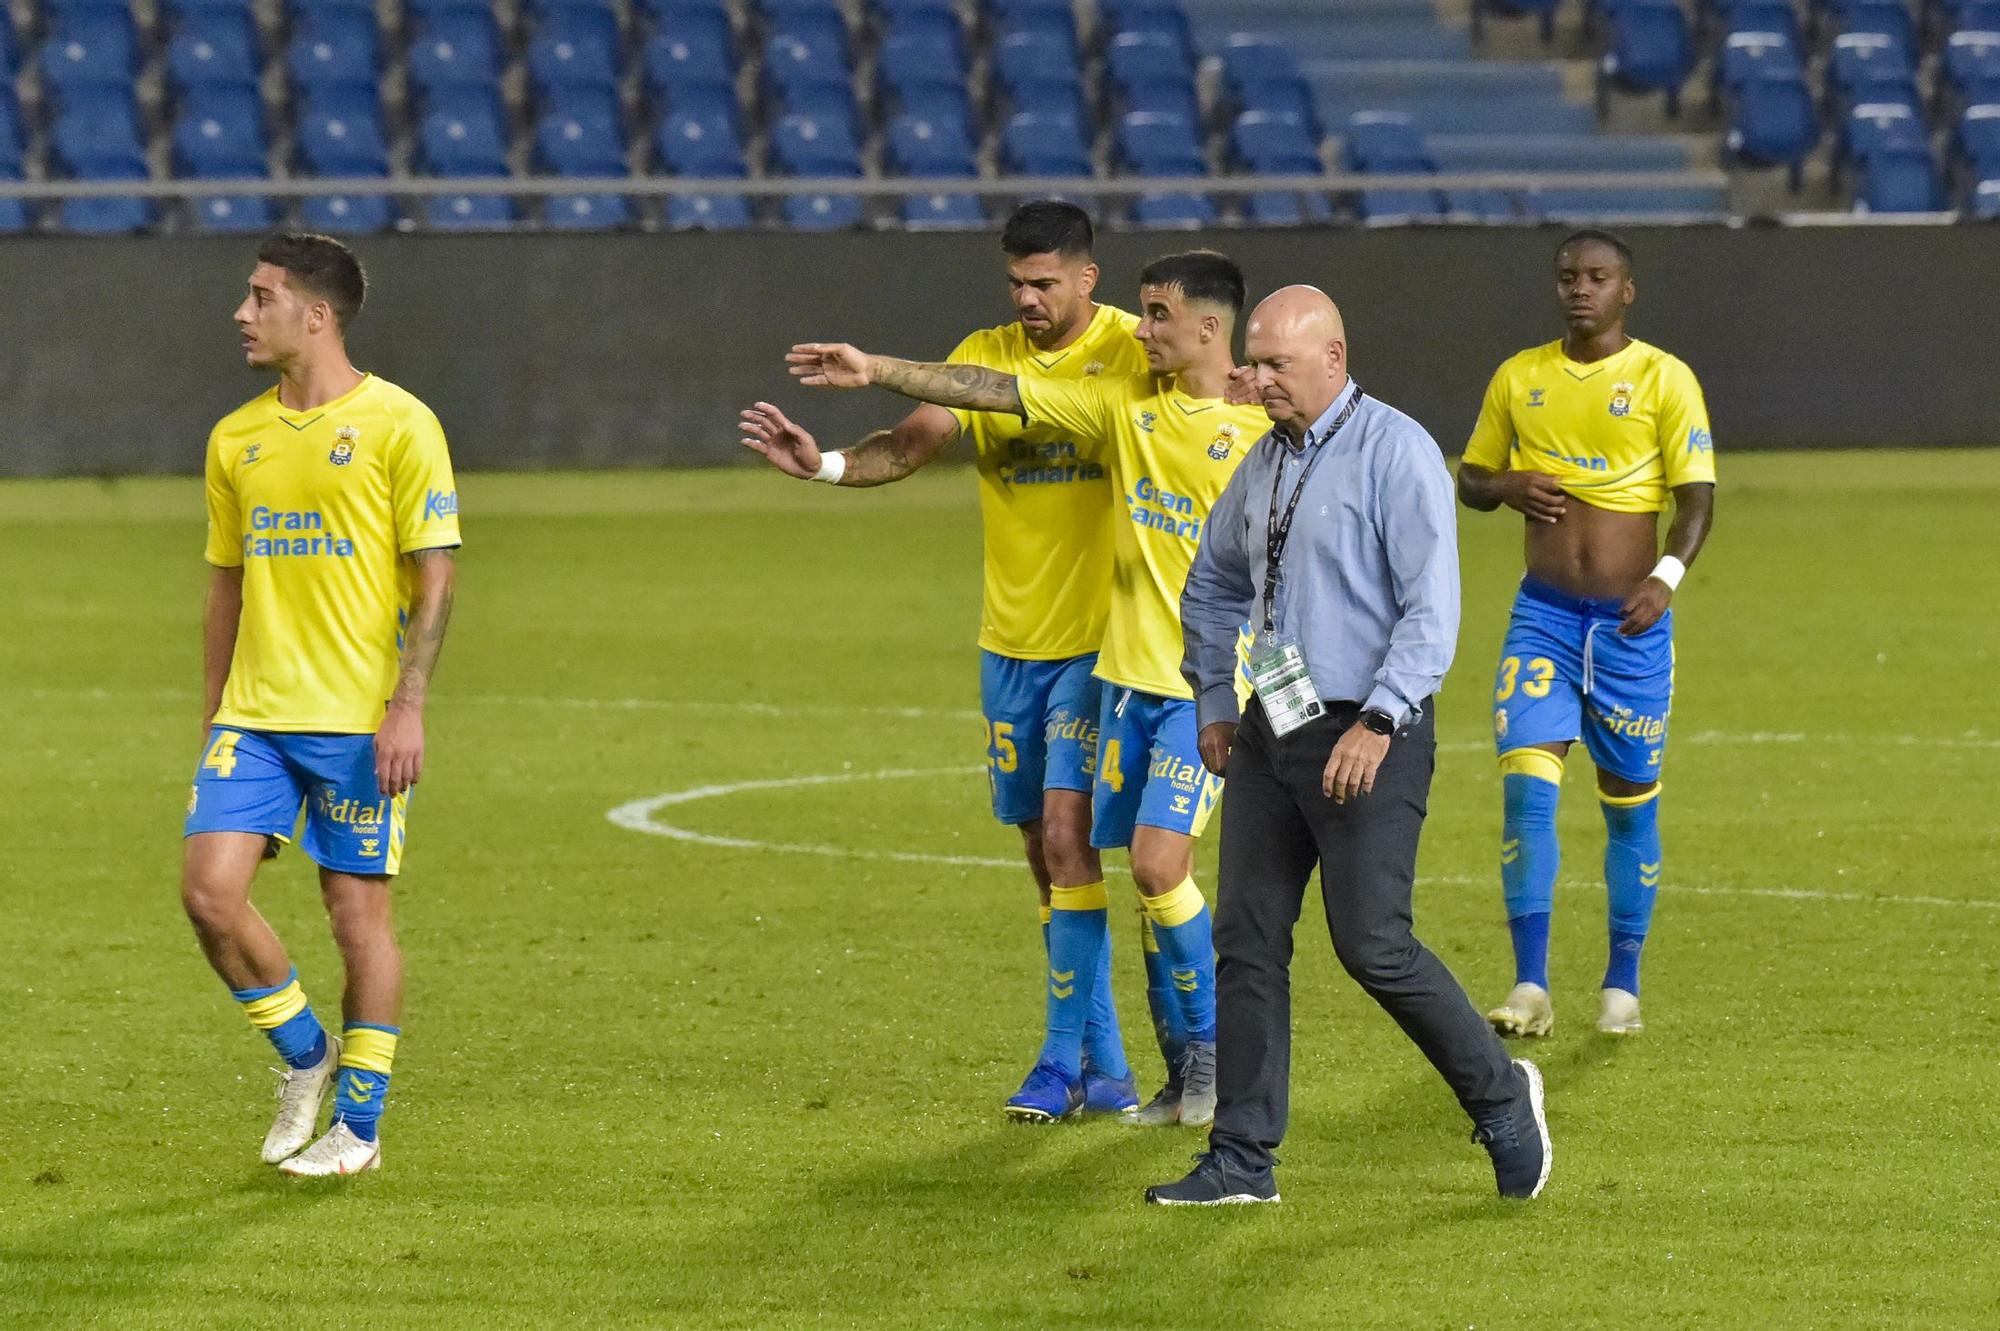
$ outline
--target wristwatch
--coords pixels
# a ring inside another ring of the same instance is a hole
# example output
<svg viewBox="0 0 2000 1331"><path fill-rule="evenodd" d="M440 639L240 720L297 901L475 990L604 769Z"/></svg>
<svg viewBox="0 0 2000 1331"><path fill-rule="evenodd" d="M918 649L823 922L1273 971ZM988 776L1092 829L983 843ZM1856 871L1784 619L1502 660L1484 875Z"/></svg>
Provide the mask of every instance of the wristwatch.
<svg viewBox="0 0 2000 1331"><path fill-rule="evenodd" d="M1396 725L1393 719L1387 713L1374 709L1362 710L1359 716L1359 723L1370 732L1380 736L1389 737L1395 733Z"/></svg>

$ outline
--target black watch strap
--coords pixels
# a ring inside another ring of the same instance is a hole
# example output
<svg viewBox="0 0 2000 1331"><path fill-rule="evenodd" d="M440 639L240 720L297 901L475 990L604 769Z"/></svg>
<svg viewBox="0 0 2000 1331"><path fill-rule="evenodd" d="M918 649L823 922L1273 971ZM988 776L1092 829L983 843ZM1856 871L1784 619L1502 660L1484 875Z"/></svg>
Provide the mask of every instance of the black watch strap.
<svg viewBox="0 0 2000 1331"><path fill-rule="evenodd" d="M1366 729L1375 734L1383 736L1393 736L1396 728L1395 721L1387 714L1377 709L1367 709L1360 712L1359 721Z"/></svg>

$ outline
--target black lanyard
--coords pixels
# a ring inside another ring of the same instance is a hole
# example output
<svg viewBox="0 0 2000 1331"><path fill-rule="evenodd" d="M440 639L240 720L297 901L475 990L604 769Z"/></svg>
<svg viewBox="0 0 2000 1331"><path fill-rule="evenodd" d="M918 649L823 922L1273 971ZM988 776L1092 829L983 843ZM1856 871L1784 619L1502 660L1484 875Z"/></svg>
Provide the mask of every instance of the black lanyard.
<svg viewBox="0 0 2000 1331"><path fill-rule="evenodd" d="M1279 492L1282 482L1284 456L1281 450L1274 474L1267 527L1267 556L1262 588L1262 632L1268 638L1275 633L1275 599L1282 558L1299 503L1313 467L1357 409L1362 399L1362 390L1355 384L1350 400L1337 416L1305 462L1302 472L1281 518L1278 511Z"/></svg>

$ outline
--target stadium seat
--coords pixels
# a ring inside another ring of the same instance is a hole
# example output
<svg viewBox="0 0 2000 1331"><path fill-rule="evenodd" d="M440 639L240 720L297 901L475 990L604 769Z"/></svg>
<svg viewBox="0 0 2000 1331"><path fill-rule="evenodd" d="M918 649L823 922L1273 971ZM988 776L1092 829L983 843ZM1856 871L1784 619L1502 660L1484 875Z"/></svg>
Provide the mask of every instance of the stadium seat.
<svg viewBox="0 0 2000 1331"><path fill-rule="evenodd" d="M772 28L781 29L803 23L836 22L845 27L846 18L842 0L752 0L752 6L761 22Z"/></svg>
<svg viewBox="0 0 2000 1331"><path fill-rule="evenodd" d="M143 179L150 176L137 111L129 92L79 98L67 103L51 125L52 165L63 174L82 179Z"/></svg>
<svg viewBox="0 0 2000 1331"><path fill-rule="evenodd" d="M661 105L671 101L674 93L683 89L710 88L725 92L733 99L737 68L734 49L726 35L720 38L711 30L680 31L669 29L655 34L644 46L642 61L644 80L648 95Z"/></svg>
<svg viewBox="0 0 2000 1331"><path fill-rule="evenodd" d="M57 20L51 38L42 46L37 63L45 85L60 96L87 95L93 91L129 89L141 65L139 45L129 16L111 17L100 11L88 11Z"/></svg>
<svg viewBox="0 0 2000 1331"><path fill-rule="evenodd" d="M631 225L634 216L631 203L625 196L613 194L554 195L545 201L542 220L550 229L568 231L616 229Z"/></svg>
<svg viewBox="0 0 2000 1331"><path fill-rule="evenodd" d="M1879 32L1843 33L1835 38L1830 53L1828 72L1831 88L1851 97L1865 85L1887 82L1903 83L1912 80L1915 73L1910 54L1892 35Z"/></svg>
<svg viewBox="0 0 2000 1331"><path fill-rule="evenodd" d="M1950 34L1946 41L1940 65L1941 87L1955 93L1961 101L1974 100L1974 89L2000 87L2000 31L1964 30Z"/></svg>
<svg viewBox="0 0 2000 1331"><path fill-rule="evenodd" d="M1410 115L1394 112L1363 112L1352 117L1347 124L1343 140L1342 157L1349 169L1360 172L1397 173L1435 170L1435 164L1422 133Z"/></svg>
<svg viewBox="0 0 2000 1331"><path fill-rule="evenodd" d="M891 122L887 136L888 171L905 175L935 177L975 177L978 173L975 146L963 121L932 120L904 114Z"/></svg>
<svg viewBox="0 0 2000 1331"><path fill-rule="evenodd" d="M1330 224L1336 220L1334 211L1326 196L1314 193L1300 193L1277 191L1262 191L1250 195L1245 201L1244 216L1248 223L1256 226L1287 227Z"/></svg>
<svg viewBox="0 0 2000 1331"><path fill-rule="evenodd" d="M10 84L20 69L20 50L19 41L10 9L0 5L0 81Z"/></svg>
<svg viewBox="0 0 2000 1331"><path fill-rule="evenodd" d="M536 168L556 175L576 177L601 177L624 176L630 172L623 129L614 107L606 107L601 114L583 115L565 112L546 114L537 121L534 134Z"/></svg>
<svg viewBox="0 0 2000 1331"><path fill-rule="evenodd" d="M1734 0L1721 15L1723 36L1741 33L1758 33L1775 34L1784 40L1794 54L1802 58L1806 50L1806 45L1796 10L1788 0Z"/></svg>
<svg viewBox="0 0 2000 1331"><path fill-rule="evenodd" d="M1726 36L1711 66L1710 111L1719 109L1725 95L1732 94L1750 80L1774 74L1804 80L1805 72L1799 49L1782 32L1758 30L1731 33Z"/></svg>
<svg viewBox="0 0 2000 1331"><path fill-rule="evenodd" d="M22 113L9 86L0 85L0 173L13 172L3 178L18 180L25 162L26 128Z"/></svg>
<svg viewBox="0 0 2000 1331"><path fill-rule="evenodd" d="M1131 223L1144 229L1198 229L1215 225L1217 212L1213 199L1204 194L1175 192L1143 195L1130 206L1127 216Z"/></svg>
<svg viewBox="0 0 2000 1331"><path fill-rule="evenodd" d="M771 131L772 166L776 171L795 176L857 176L861 174L859 150L853 127L840 118L823 118L796 114L783 117Z"/></svg>
<svg viewBox="0 0 2000 1331"><path fill-rule="evenodd" d="M1250 110L1238 116L1230 128L1230 148L1235 161L1246 171L1267 174L1317 173L1323 169L1317 144L1299 119Z"/></svg>
<svg viewBox="0 0 2000 1331"><path fill-rule="evenodd" d="M853 229L861 225L864 217L862 202L856 197L818 194L786 196L780 210L787 226L798 231L829 231Z"/></svg>
<svg viewBox="0 0 2000 1331"><path fill-rule="evenodd" d="M1104 71L1107 89L1128 101L1150 89L1163 85L1192 87L1194 75L1192 62L1178 44L1165 35L1154 32L1127 32L1116 35L1106 48Z"/></svg>
<svg viewBox="0 0 2000 1331"><path fill-rule="evenodd" d="M1838 33L1879 33L1893 38L1907 57L1913 58L1919 49L1914 19L1901 0L1826 0Z"/></svg>
<svg viewBox="0 0 2000 1331"><path fill-rule="evenodd" d="M772 113L779 117L793 115L831 124L837 123L857 145L864 140L867 124L851 89L846 83L830 84L800 84L788 89Z"/></svg>
<svg viewBox="0 0 2000 1331"><path fill-rule="evenodd" d="M158 212L151 201L140 197L115 196L64 200L57 212L60 229L74 234L95 235L129 234L144 231L154 224ZM109 179L141 180L148 178L142 174L123 174Z"/></svg>
<svg viewBox="0 0 2000 1331"><path fill-rule="evenodd" d="M424 202L424 216L428 226L437 230L491 230L506 229L519 219L519 210L513 199L506 195L463 194L431 197Z"/></svg>
<svg viewBox="0 0 2000 1331"><path fill-rule="evenodd" d="M237 195L200 197L192 201L188 211L195 229L205 233L235 235L266 233L272 229L276 214L270 200L261 196Z"/></svg>
<svg viewBox="0 0 2000 1331"><path fill-rule="evenodd" d="M940 193L928 195L905 196L900 203L900 216L905 228L915 230L966 230L983 228L988 220L977 196L967 193Z"/></svg>
<svg viewBox="0 0 2000 1331"><path fill-rule="evenodd" d="M959 22L957 0L869 0L867 11L882 28L892 29L906 22L924 23L938 21L948 21L956 26Z"/></svg>
<svg viewBox="0 0 2000 1331"><path fill-rule="evenodd" d="M1628 0L1612 18L1608 48L1597 65L1596 100L1600 119L1608 112L1609 93L1614 89L1632 93L1664 92L1668 116L1678 117L1681 89L1694 68L1697 57L1692 31L1684 13L1673 0L1656 3L1638 3Z"/></svg>
<svg viewBox="0 0 2000 1331"><path fill-rule="evenodd" d="M1089 132L1094 123L1079 83L1075 81L1055 81L1051 82L1026 82L1009 89L1005 99L1006 115L1027 112L1065 116Z"/></svg>
<svg viewBox="0 0 2000 1331"><path fill-rule="evenodd" d="M738 230L750 227L753 221L748 201L740 195L680 195L669 198L666 213L667 226L674 230Z"/></svg>
<svg viewBox="0 0 2000 1331"><path fill-rule="evenodd" d="M267 155L269 147L261 100L255 92L232 88L207 89L187 99L172 130L174 169L178 175L214 179L263 176L268 173Z"/></svg>
<svg viewBox="0 0 2000 1331"><path fill-rule="evenodd" d="M1854 108L1841 127L1842 159L1865 168L1876 157L1922 152L1928 156L1928 130L1919 110L1901 102L1864 103ZM1896 177L1900 180L1908 176L1905 171Z"/></svg>
<svg viewBox="0 0 2000 1331"><path fill-rule="evenodd" d="M389 199L379 195L344 195L310 196L300 202L301 221L308 230L337 235L361 235L378 233L388 229L394 220Z"/></svg>
<svg viewBox="0 0 2000 1331"><path fill-rule="evenodd" d="M845 49L828 44L824 39L793 33L783 33L769 38L764 47L763 82L768 93L781 100L791 92L804 87L836 85L845 88L851 87L851 68Z"/></svg>
<svg viewBox="0 0 2000 1331"><path fill-rule="evenodd" d="M313 13L299 28L288 47L287 66L295 89L308 94L319 88L337 85L360 85L377 83L381 67L380 33L373 14L353 10L331 9Z"/></svg>
<svg viewBox="0 0 2000 1331"><path fill-rule="evenodd" d="M615 48L620 38L620 10L616 0L522 0L521 8L533 32L540 33L553 26L572 33L581 33L600 38Z"/></svg>
<svg viewBox="0 0 2000 1331"><path fill-rule="evenodd" d="M898 95L911 88L939 85L963 88L968 77L962 45L934 29L917 28L891 31L883 40L877 52L877 81L885 92Z"/></svg>
<svg viewBox="0 0 2000 1331"><path fill-rule="evenodd" d="M33 214L24 200L9 198L0 200L0 234L11 235L29 231L34 225ZM0 169L0 180L14 181L20 179L19 175L8 175L4 169Z"/></svg>
<svg viewBox="0 0 2000 1331"><path fill-rule="evenodd" d="M657 160L672 174L696 177L746 177L748 172L742 144L733 123L721 116L713 114L672 113L662 118L655 129L653 143Z"/></svg>
<svg viewBox="0 0 2000 1331"><path fill-rule="evenodd" d="M1188 16L1176 0L1098 0L1097 8L1101 29L1117 35L1156 35L1165 38L1174 45L1190 68L1197 55Z"/></svg>
<svg viewBox="0 0 2000 1331"><path fill-rule="evenodd" d="M618 85L620 48L613 28L608 35L599 19L599 10L556 9L536 32L527 49L527 63L531 81L539 94L548 97L585 91L615 93Z"/></svg>
<svg viewBox="0 0 2000 1331"><path fill-rule="evenodd" d="M429 17L408 50L407 67L410 85L419 98L427 98L442 88L463 86L496 88L506 65L505 45L490 10L446 10Z"/></svg>
<svg viewBox="0 0 2000 1331"><path fill-rule="evenodd" d="M721 119L730 126L732 134L741 137L744 132L744 113L733 88L698 85L677 86L665 90L664 101L655 109L666 114L693 116L700 119Z"/></svg>
<svg viewBox="0 0 2000 1331"><path fill-rule="evenodd" d="M2000 103L1970 105L1963 111L1953 131L1952 141L1953 151L1972 172L1986 178L2000 173ZM4 138L0 136L0 155L4 155ZM5 166L4 160L0 160L0 168Z"/></svg>
<svg viewBox="0 0 2000 1331"><path fill-rule="evenodd" d="M2000 31L2000 0L1944 0L1943 7L1947 16L1948 32L1976 31L1987 32Z"/></svg>
<svg viewBox="0 0 2000 1331"><path fill-rule="evenodd" d="M428 113L419 124L417 138L421 168L434 176L502 176L510 174L507 138L503 123L492 113L482 114L466 106Z"/></svg>
<svg viewBox="0 0 2000 1331"><path fill-rule="evenodd" d="M2000 220L2000 174L1993 177L1977 181L1969 192L1967 210L1975 220L1988 222Z"/></svg>
<svg viewBox="0 0 2000 1331"><path fill-rule="evenodd" d="M1094 174L1089 146L1079 122L1071 116L1034 112L1019 112L1008 119L1000 135L1000 156L1002 169L1010 173L1037 176L1064 177L1087 177Z"/></svg>
<svg viewBox="0 0 2000 1331"><path fill-rule="evenodd" d="M299 166L303 174L326 177L387 177L390 167L386 131L379 106L373 96L323 97L312 100L300 111L294 131Z"/></svg>
<svg viewBox="0 0 2000 1331"><path fill-rule="evenodd" d="M1077 85L1081 79L1081 65L1073 45L1050 33L1038 31L1016 31L1002 37L992 50L993 75L999 89L1018 102L1018 91L1025 86L1056 84Z"/></svg>
<svg viewBox="0 0 2000 1331"><path fill-rule="evenodd" d="M1934 163L1926 147L1883 149L1871 155L1863 165L1857 207L1869 213L1922 213L1942 211L1947 205Z"/></svg>
<svg viewBox="0 0 2000 1331"><path fill-rule="evenodd" d="M920 84L904 88L892 94L884 94L881 104L887 115L911 115L934 120L953 120L970 127L977 123L964 86L935 85Z"/></svg>
<svg viewBox="0 0 2000 1331"><path fill-rule="evenodd" d="M261 70L261 58L254 27L246 17L234 11L195 11L167 43L165 58L166 81L177 97L185 97L191 90L214 87L257 89Z"/></svg>
<svg viewBox="0 0 2000 1331"><path fill-rule="evenodd" d="M1116 152L1121 166L1132 174L1159 176L1187 176L1207 174L1207 164L1193 123L1179 116L1136 111L1121 118L1116 133Z"/></svg>
<svg viewBox="0 0 2000 1331"><path fill-rule="evenodd" d="M1235 90L1233 101L1237 111L1259 111L1274 115L1288 116L1301 120L1314 136L1324 133L1316 99L1311 88L1303 79L1291 80L1272 79L1267 81L1241 86Z"/></svg>
<svg viewBox="0 0 2000 1331"><path fill-rule="evenodd" d="M1818 145L1821 131L1814 100L1804 78L1790 68L1775 68L1755 73L1736 88L1732 99L1726 143L1730 153L1750 166L1785 166L1794 192L1801 187L1804 163Z"/></svg>

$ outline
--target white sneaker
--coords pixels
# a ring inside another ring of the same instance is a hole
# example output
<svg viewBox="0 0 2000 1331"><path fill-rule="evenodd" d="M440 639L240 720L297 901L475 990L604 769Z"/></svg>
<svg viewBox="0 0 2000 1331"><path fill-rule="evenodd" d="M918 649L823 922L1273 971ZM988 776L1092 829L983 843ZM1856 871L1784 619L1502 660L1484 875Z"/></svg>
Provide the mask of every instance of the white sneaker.
<svg viewBox="0 0 2000 1331"><path fill-rule="evenodd" d="M1555 1021L1550 994L1541 987L1527 982L1515 985L1504 1002L1487 1013L1486 1020L1501 1036L1544 1037L1552 1033Z"/></svg>
<svg viewBox="0 0 2000 1331"><path fill-rule="evenodd" d="M1641 1034L1644 1028L1638 997L1630 992L1616 988L1606 988L1601 991L1600 1015L1597 1024L1598 1031L1606 1034L1627 1036Z"/></svg>
<svg viewBox="0 0 2000 1331"><path fill-rule="evenodd" d="M359 1139L344 1121L336 1119L326 1134L304 1151L279 1165L281 1172L298 1177L326 1177L351 1175L378 1168L381 1160L380 1139L370 1142Z"/></svg>
<svg viewBox="0 0 2000 1331"><path fill-rule="evenodd" d="M325 1055L319 1064L306 1069L277 1068L280 1079L276 1094L281 1106L263 1143L261 1155L266 1164L276 1164L298 1153L311 1138L316 1128L319 1111L335 1081L342 1042L329 1034Z"/></svg>

